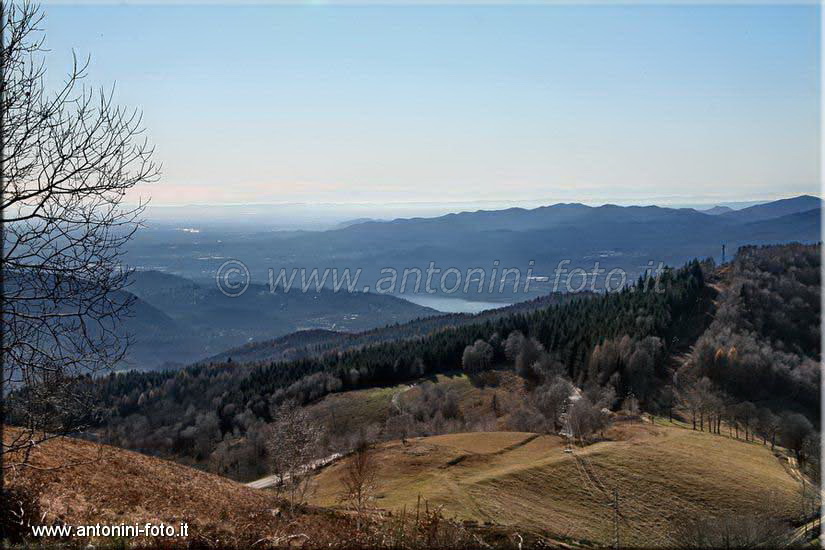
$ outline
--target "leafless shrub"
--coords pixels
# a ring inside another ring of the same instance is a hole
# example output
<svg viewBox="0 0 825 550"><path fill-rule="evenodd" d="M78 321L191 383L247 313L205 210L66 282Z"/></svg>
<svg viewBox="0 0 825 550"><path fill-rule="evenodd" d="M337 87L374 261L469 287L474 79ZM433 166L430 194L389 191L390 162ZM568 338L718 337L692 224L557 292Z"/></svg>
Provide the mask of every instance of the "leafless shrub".
<svg viewBox="0 0 825 550"><path fill-rule="evenodd" d="M275 420L267 429L267 450L271 474L277 476L279 480L275 487L280 494L286 497L293 508L306 500L310 486L310 480L321 434L320 430L300 406L292 402L283 404L275 413Z"/></svg>
<svg viewBox="0 0 825 550"><path fill-rule="evenodd" d="M546 431L548 424L546 419L542 413L534 406L531 403L523 402L513 409L507 421L507 427L512 430L516 431L541 433Z"/></svg>
<svg viewBox="0 0 825 550"><path fill-rule="evenodd" d="M544 416L547 422L546 430L551 433L557 432L561 426L561 416L564 411L567 400L573 390L572 384L568 381L562 378L556 378L552 383L540 386L533 393L535 403L537 408Z"/></svg>
<svg viewBox="0 0 825 550"><path fill-rule="evenodd" d="M601 431L607 426L609 419L607 415L598 404L593 404L587 396L582 397L570 403L567 414L572 437L577 438L581 444L586 442L593 433Z"/></svg>
<svg viewBox="0 0 825 550"><path fill-rule="evenodd" d="M373 450L368 441L364 439L356 447L346 465L342 481L343 485L343 490L340 496L341 501L352 507L356 513L357 521L357 529L361 531L361 526L374 495L377 466Z"/></svg>
<svg viewBox="0 0 825 550"><path fill-rule="evenodd" d="M419 500L414 511L403 510L396 514L373 516L359 532L353 533L347 542L347 547L363 547L404 549L445 548L479 548L487 546L484 542L461 524L444 516L441 508L430 508L427 502Z"/></svg>
<svg viewBox="0 0 825 550"><path fill-rule="evenodd" d="M789 526L772 516L760 514L724 514L717 517L708 516L696 519L686 519L680 523L674 537L680 548L753 548L758 547L775 548L786 546L789 539Z"/></svg>
<svg viewBox="0 0 825 550"><path fill-rule="evenodd" d="M386 420L384 428L384 436L390 439L401 439L402 441L414 434L414 429L415 421L411 414L404 412L398 413L391 413Z"/></svg>
<svg viewBox="0 0 825 550"><path fill-rule="evenodd" d="M424 436L462 431L466 430L467 426L460 404L458 394L452 389L445 390L441 385L426 382L417 387L417 391L406 394L403 405L396 409L391 409L384 426L384 436L392 439L397 438L403 439L415 436Z"/></svg>

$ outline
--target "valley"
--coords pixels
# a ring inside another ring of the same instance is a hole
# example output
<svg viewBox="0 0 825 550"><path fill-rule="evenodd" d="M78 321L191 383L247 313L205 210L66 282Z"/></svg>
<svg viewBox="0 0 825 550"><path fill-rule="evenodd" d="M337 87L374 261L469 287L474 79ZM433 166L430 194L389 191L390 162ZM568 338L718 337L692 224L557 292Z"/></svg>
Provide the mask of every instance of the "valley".
<svg viewBox="0 0 825 550"><path fill-rule="evenodd" d="M531 209L518 208L456 213L434 218L417 218L362 222L324 231L246 231L241 235L205 229L203 233L188 233L160 228L138 235L127 256L132 264L151 266L214 286L214 272L229 257L245 262L254 284L266 284L269 270L314 269L363 270L358 284L376 288L383 275L382 268L393 268L401 275L406 268L426 271L431 262L443 271L452 267L462 272L479 267L490 270L496 260L502 268L520 269L522 281L515 293L511 283L491 292L486 284L478 292L476 283L445 295L436 276L433 288L437 295L474 301L515 302L566 289L554 289L555 271L562 260L569 260L568 269L581 268L591 272L596 261L607 272L618 267L627 273L627 281L633 281L646 270L649 261L677 267L694 258L721 258L722 243L732 253L740 246L792 242L815 242L819 240L821 199L811 196L800 196L713 215L690 209L677 209L654 206L588 206L576 203L562 203ZM525 293L523 287L530 261L534 276L550 278L546 283L535 281ZM596 288L604 288L602 279Z"/></svg>
<svg viewBox="0 0 825 550"><path fill-rule="evenodd" d="M315 292L271 293L266 285L251 285L243 296L233 298L223 295L214 282L199 284L185 278L154 271L139 271L134 274L128 291L138 299L125 321L127 331L134 335L129 354L121 368L145 370L180 367L244 344L266 340L304 330L326 330L340 332L355 332L413 320L439 314L433 309L417 305L397 297L368 293L336 293L330 290Z"/></svg>
<svg viewBox="0 0 825 550"><path fill-rule="evenodd" d="M34 2L0 0L0 548L56 550L460 550L724 550L821 548L823 420L821 90L822 6L816 3L725 5L534 2L254 2L248 3Z"/></svg>
<svg viewBox="0 0 825 550"><path fill-rule="evenodd" d="M237 297L210 281L158 271L136 271L123 299L134 302L122 330L134 335L127 360L112 374L77 380L93 407L78 439L56 438L34 449L34 462L66 474L4 475L9 486L38 495L31 504L53 523L104 520L190 522L207 546L223 536L239 544L301 540L305 544L344 545L352 537L387 545L387 529L420 529L421 514L443 526L445 541L487 540L503 548L520 540L531 546L602 547L620 543L630 547L703 547L732 537L744 546L807 542L818 493L819 322L820 244L744 245L719 266L712 256L722 234L747 236L752 242L811 241L819 230L819 199L802 197L713 214L656 208L556 205L542 209L467 213L430 219L356 222L323 234L352 259L369 261L346 247L353 237L387 256L390 247L414 262L413 242L450 234L450 246L481 258L480 244L454 239L490 237L484 254L521 261L515 238L555 246L571 230L569 257L629 268L630 281L616 292L592 286L578 292L554 290L537 261L534 295L400 295L334 291L288 292L251 281ZM663 256L674 260L707 248L710 256L659 270L633 271L657 249L656 224L685 230ZM321 233L282 234L270 241L295 259L289 247L324 251L307 243ZM10 423L24 425L32 419L20 414L30 394L20 390L10 394ZM369 467L367 483L353 497L354 464ZM152 504L178 482L183 483L165 509ZM350 534L342 539L329 534L332 525ZM203 239L203 233L187 232L176 239ZM210 254L198 240L191 253ZM623 239L631 253L622 252L613 239Z"/></svg>
<svg viewBox="0 0 825 550"><path fill-rule="evenodd" d="M311 330L244 346L180 370L117 373L88 382L106 420L93 425L83 441L64 439L41 446L43 461L78 454L78 477L6 476L11 487L35 485L53 521L78 521L83 507L60 508L62 502L109 496L89 508L122 517L121 500L141 504L124 519L188 521L204 535L251 541L239 527L245 520L260 523L253 536L290 541L296 525L307 539L334 546L346 543L330 536L329 525L339 525L353 537L386 537L386 530L436 514L449 540L487 540L502 548L523 540L530 546L604 547L619 541L627 547L703 547L731 539L744 546L808 543L818 503L818 371L817 326L820 245L741 247L733 261L718 268L710 259L663 272L660 293L649 279L618 293L550 296L476 314L437 315L358 333ZM151 483L139 494L126 488L130 476L150 475L210 484L226 499L250 503L229 514L219 504L157 516L140 510L156 509ZM362 464L362 500L352 500L355 464ZM255 520L274 510L288 511L289 522ZM139 464L131 469L108 462L106 456ZM127 474L116 482L109 478L114 467ZM144 454L126 456L125 447Z"/></svg>

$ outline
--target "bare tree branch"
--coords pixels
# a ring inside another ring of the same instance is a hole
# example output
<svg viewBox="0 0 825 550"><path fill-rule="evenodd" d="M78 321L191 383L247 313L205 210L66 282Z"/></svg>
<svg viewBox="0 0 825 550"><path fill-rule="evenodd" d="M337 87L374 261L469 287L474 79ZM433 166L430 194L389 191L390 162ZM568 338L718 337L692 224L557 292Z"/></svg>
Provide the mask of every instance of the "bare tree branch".
<svg viewBox="0 0 825 550"><path fill-rule="evenodd" d="M37 5L2 2L0 8L2 27L2 51L0 55L0 110L2 114L2 141L0 145L0 243L2 247L2 361L0 423L12 422L25 429L24 434L3 442L2 453L30 448L51 435L69 433L85 427L92 419L92 400L85 393L83 377L111 368L123 358L130 338L123 332L121 320L131 304L132 296L124 291L131 271L122 263L124 247L139 225L144 204L130 207L124 204L126 193L137 185L158 180L159 168L152 160L154 151L144 136L140 112L115 105L112 91L89 89L82 84L90 60L74 60L63 84L54 91L46 87L42 24L44 15Z"/></svg>

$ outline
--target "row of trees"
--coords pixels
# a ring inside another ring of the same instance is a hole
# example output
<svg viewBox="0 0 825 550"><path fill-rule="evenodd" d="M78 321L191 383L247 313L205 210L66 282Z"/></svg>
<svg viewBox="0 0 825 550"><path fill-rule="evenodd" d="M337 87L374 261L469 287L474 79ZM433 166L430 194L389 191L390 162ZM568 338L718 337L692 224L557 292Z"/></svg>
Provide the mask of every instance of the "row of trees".
<svg viewBox="0 0 825 550"><path fill-rule="evenodd" d="M770 444L772 451L778 443L795 453L797 460L818 458L818 434L810 420L804 415L797 412L783 411L777 414L766 406L758 406L750 401L738 401L717 388L709 378L703 377L696 380L687 380L674 392L672 387L664 388L662 392L670 402L675 397L677 402L688 415L693 429L719 434L723 433L723 423L730 436L750 441L760 440L765 445Z"/></svg>

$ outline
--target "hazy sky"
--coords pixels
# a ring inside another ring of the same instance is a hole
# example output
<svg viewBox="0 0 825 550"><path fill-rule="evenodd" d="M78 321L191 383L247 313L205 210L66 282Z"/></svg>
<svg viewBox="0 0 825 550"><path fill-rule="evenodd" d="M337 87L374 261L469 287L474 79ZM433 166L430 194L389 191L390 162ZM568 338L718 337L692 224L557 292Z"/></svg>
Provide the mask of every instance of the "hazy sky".
<svg viewBox="0 0 825 550"><path fill-rule="evenodd" d="M156 204L312 202L353 203L510 201L544 203L557 201L690 203L779 197L819 191L819 6L483 6L312 6L46 6L50 77L58 79L70 60L70 49L92 56L89 84L117 84L116 96L121 104L140 107L164 170L163 181L141 192Z"/></svg>

